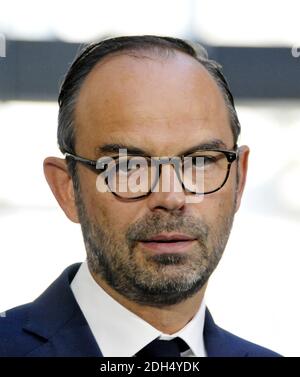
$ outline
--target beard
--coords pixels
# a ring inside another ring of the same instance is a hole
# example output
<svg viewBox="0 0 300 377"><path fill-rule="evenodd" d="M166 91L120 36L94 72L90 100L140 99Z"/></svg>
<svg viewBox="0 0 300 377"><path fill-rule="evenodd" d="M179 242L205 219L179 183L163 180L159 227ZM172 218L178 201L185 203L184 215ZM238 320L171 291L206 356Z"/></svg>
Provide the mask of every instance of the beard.
<svg viewBox="0 0 300 377"><path fill-rule="evenodd" d="M217 220L213 229L196 217L182 215L181 211L153 213L129 225L126 231L121 234L116 232L112 225L108 225L104 220L102 224L93 223L89 217L79 191L77 191L76 196L77 209L87 254L88 265L91 272L104 281L117 292L128 299L141 305L157 307L163 307L177 304L196 294L206 283L219 262L224 250L231 230L234 214L233 208L229 216L218 216ZM139 240L148 239L160 232L178 232L186 234L197 240L186 253L150 254L140 247Z"/></svg>

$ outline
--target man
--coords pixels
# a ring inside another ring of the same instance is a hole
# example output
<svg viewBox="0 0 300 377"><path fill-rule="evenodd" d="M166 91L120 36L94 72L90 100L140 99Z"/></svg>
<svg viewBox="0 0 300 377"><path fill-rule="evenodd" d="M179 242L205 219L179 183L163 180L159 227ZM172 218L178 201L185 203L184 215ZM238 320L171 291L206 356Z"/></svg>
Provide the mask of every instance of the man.
<svg viewBox="0 0 300 377"><path fill-rule="evenodd" d="M71 221L81 224L87 255L87 262L68 267L56 281L34 302L5 312L0 319L0 355L5 356L134 356L140 357L169 356L278 356L276 353L241 339L217 327L205 305L204 295L208 280L222 256L231 228L234 216L239 207L245 183L249 150L247 146L236 146L240 128L232 96L218 64L208 59L204 50L178 39L152 36L133 36L109 39L87 47L73 63L63 83L59 98L58 144L66 158L48 157L44 162L45 176L60 206Z"/></svg>

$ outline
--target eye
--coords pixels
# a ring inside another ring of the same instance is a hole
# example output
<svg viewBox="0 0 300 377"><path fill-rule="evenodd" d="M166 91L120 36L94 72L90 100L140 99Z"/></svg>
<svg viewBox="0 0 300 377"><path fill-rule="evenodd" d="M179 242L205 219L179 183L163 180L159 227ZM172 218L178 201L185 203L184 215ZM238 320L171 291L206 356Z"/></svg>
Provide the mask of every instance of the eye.
<svg viewBox="0 0 300 377"><path fill-rule="evenodd" d="M223 165L225 157L226 157L224 153L217 151L208 151L204 152L201 152L194 155L187 157L191 157L192 162L191 162L194 167L204 167L206 168L218 165Z"/></svg>
<svg viewBox="0 0 300 377"><path fill-rule="evenodd" d="M217 159L215 156L211 155L199 155L195 156L189 156L186 161L186 164L190 166L201 168L202 167L207 167L210 165L214 164L217 160Z"/></svg>
<svg viewBox="0 0 300 377"><path fill-rule="evenodd" d="M201 166L202 165L208 165L213 163L216 162L216 158L215 156L203 155L200 155L196 156L192 156L192 161L193 165L197 165L197 164Z"/></svg>
<svg viewBox="0 0 300 377"><path fill-rule="evenodd" d="M215 156L214 156L204 155L206 156L201 156L202 160L202 163L205 165L209 165L215 163L217 160Z"/></svg>
<svg viewBox="0 0 300 377"><path fill-rule="evenodd" d="M121 161L123 162L119 162L116 166L116 169L117 173L126 173L126 174L133 170L131 166L129 166L129 161Z"/></svg>
<svg viewBox="0 0 300 377"><path fill-rule="evenodd" d="M135 157L120 158L118 163L117 164L117 172L127 174L140 171L143 166L145 166L145 162L147 165L147 163L144 158L133 156Z"/></svg>

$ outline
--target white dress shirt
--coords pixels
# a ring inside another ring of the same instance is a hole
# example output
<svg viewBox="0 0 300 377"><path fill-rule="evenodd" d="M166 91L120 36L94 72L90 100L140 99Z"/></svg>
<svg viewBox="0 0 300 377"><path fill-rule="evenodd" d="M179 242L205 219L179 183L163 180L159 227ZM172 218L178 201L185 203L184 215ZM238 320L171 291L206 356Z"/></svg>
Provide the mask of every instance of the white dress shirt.
<svg viewBox="0 0 300 377"><path fill-rule="evenodd" d="M205 357L206 353L204 345L203 332L205 313L205 304L203 300L198 311L192 320L183 328L179 331L171 335L165 334L155 328L151 325L116 301L97 284L90 272L86 260L80 267L71 284L71 289L80 308L102 353L104 357L129 357L133 356L145 346L156 338L167 340L177 337L182 338L190 348L180 356L188 356Z"/></svg>

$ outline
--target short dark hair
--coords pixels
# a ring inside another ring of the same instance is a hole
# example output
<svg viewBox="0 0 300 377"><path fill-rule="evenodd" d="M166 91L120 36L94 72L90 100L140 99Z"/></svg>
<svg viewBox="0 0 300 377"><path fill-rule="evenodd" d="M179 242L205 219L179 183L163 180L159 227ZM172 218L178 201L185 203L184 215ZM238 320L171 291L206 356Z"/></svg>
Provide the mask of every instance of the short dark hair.
<svg viewBox="0 0 300 377"><path fill-rule="evenodd" d="M230 123L234 138L236 144L240 131L240 125L236 111L233 97L226 79L223 74L221 65L215 61L208 58L208 54L203 46L197 43L190 42L177 38L148 35L142 36L125 36L106 39L86 46L79 54L72 64L66 75L61 87L58 100L59 105L58 128L57 134L59 147L62 153L68 152L75 153L75 130L74 121L75 107L79 92L84 80L98 62L108 55L119 52L154 51L161 54L162 52L171 53L175 51L179 51L191 56L202 64L215 80L223 95L229 112L230 119ZM68 165L71 175L74 176L75 172L75 161L68 159Z"/></svg>

